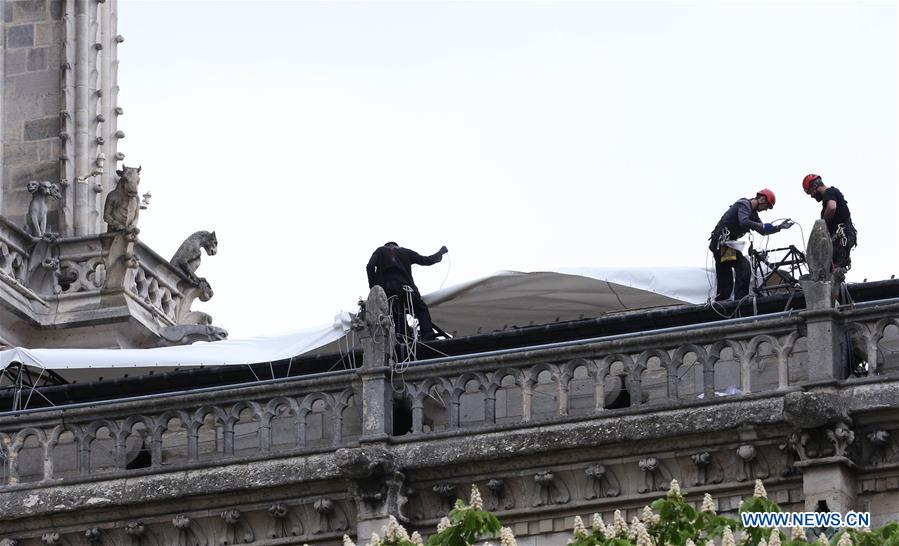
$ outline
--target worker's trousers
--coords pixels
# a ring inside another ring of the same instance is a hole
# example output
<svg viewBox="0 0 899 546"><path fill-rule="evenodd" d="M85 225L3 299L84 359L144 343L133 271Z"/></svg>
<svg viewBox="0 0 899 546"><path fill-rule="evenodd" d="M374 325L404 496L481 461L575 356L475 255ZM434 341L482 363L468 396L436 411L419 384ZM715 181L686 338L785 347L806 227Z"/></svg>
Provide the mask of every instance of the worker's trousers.
<svg viewBox="0 0 899 546"><path fill-rule="evenodd" d="M736 253L736 259L722 263L720 259L721 255L717 248L711 248L715 261L715 266L717 286L715 301L722 301L730 299L733 292L733 300L739 300L748 295L751 275L751 266L746 257L739 252Z"/></svg>
<svg viewBox="0 0 899 546"><path fill-rule="evenodd" d="M427 306L423 301L418 291L413 288L411 292L407 292L401 288L390 287L385 289L386 295L390 298L397 336L405 335L412 338L412 329L407 325L406 314L411 314L417 319L420 330L420 339L426 341L435 339L432 320Z"/></svg>

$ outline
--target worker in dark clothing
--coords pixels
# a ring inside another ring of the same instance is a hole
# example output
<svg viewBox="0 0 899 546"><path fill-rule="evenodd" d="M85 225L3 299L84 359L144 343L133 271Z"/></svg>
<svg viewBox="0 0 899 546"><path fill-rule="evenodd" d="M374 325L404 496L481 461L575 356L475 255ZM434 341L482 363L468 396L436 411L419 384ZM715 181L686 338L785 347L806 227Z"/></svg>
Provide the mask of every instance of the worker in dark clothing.
<svg viewBox="0 0 899 546"><path fill-rule="evenodd" d="M773 208L776 200L774 193L768 189L761 189L753 199L744 198L737 201L725 212L711 234L709 247L714 257L717 282L717 290L715 301L729 300L733 291L733 299L739 300L748 295L751 273L750 263L744 255L728 244L745 235L750 229L764 235L769 235L790 227L792 223L789 219L776 226L761 221L758 212Z"/></svg>
<svg viewBox="0 0 899 546"><path fill-rule="evenodd" d="M824 219L833 242L833 267L847 270L851 268L850 250L857 245L857 231L852 221L846 200L838 188L824 185L820 176L815 174L809 174L803 180L803 191L822 204L821 218Z"/></svg>
<svg viewBox="0 0 899 546"><path fill-rule="evenodd" d="M390 300L394 316L397 334L402 334L405 330L405 316L407 312L412 314L418 319L422 340L431 340L435 338L433 326L429 312L412 278L411 265L430 266L441 261L444 254L448 252L446 246L442 246L438 252L430 256L423 256L409 249L401 247L394 242L389 242L374 251L366 267L367 275L370 288L376 285L381 286Z"/></svg>

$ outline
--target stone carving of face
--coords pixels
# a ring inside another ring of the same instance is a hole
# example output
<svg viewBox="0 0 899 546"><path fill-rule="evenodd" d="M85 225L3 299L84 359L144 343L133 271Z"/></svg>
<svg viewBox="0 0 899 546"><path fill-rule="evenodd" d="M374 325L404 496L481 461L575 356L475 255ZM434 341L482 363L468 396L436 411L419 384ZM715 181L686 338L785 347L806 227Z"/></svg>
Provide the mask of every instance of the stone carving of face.
<svg viewBox="0 0 899 546"><path fill-rule="evenodd" d="M213 231L209 239L204 247L208 255L212 256L217 253L217 238L215 232Z"/></svg>
<svg viewBox="0 0 899 546"><path fill-rule="evenodd" d="M138 192L138 185L140 181L139 173L140 173L142 167L140 166L136 168L123 166L122 170L117 170L116 173L120 177L119 182L123 187L126 193L131 196L137 196Z"/></svg>

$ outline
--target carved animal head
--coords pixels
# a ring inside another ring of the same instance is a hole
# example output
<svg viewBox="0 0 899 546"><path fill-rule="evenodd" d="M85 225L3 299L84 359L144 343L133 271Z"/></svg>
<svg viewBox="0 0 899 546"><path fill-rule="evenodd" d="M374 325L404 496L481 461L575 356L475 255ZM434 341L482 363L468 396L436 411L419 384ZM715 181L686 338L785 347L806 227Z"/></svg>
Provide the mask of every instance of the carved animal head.
<svg viewBox="0 0 899 546"><path fill-rule="evenodd" d="M211 325L206 327L208 328L209 341L218 341L227 339L229 333L223 328Z"/></svg>
<svg viewBox="0 0 899 546"><path fill-rule="evenodd" d="M53 197L57 199L61 199L61 194L57 185L52 183L48 181L41 181L40 184L40 190L42 194Z"/></svg>
<svg viewBox="0 0 899 546"><path fill-rule="evenodd" d="M212 298L214 294L213 290L208 282L205 278L200 278L198 287L200 288L201 292L199 296L198 296L200 300L204 302L208 301Z"/></svg>
<svg viewBox="0 0 899 546"><path fill-rule="evenodd" d="M207 254L211 256L217 254L217 238L215 232L216 231L212 231L207 238L204 239L202 245L205 250L206 250Z"/></svg>
<svg viewBox="0 0 899 546"><path fill-rule="evenodd" d="M135 168L123 165L122 169L115 172L119 177L116 189L120 189L131 196L138 196L138 185L140 181L139 173L140 173L142 166Z"/></svg>
<svg viewBox="0 0 899 546"><path fill-rule="evenodd" d="M37 192L40 188L40 182L36 181L29 181L27 184L27 191L31 193L33 193Z"/></svg>

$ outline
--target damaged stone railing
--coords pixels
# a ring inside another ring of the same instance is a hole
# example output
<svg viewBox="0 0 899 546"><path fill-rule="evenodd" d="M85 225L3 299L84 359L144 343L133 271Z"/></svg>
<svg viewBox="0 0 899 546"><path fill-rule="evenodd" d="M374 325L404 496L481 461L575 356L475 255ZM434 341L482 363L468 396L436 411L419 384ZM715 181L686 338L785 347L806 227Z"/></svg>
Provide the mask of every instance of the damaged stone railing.
<svg viewBox="0 0 899 546"><path fill-rule="evenodd" d="M0 416L0 477L6 486L77 479L81 477L105 478L143 469L156 472L205 464L224 464L247 458L330 450L357 443L361 428L361 402L351 383L354 373L345 371L298 379L173 394Z"/></svg>

